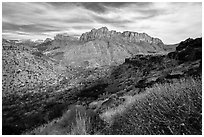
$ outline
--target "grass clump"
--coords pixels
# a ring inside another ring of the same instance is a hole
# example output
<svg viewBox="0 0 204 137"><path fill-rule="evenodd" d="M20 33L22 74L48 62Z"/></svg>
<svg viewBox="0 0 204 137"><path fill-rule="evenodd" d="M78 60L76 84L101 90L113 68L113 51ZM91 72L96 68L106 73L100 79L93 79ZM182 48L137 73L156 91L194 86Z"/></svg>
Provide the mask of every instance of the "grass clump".
<svg viewBox="0 0 204 137"><path fill-rule="evenodd" d="M90 123L91 122L87 119L82 118L84 117L78 117L76 120L76 125L73 125L71 128L71 132L68 134L75 135L89 135L88 130L89 127L88 126Z"/></svg>
<svg viewBox="0 0 204 137"><path fill-rule="evenodd" d="M143 96L135 97L129 108L126 106L127 109L122 113L117 114L114 118L114 122L109 129L105 134L127 134L142 135L146 134L153 135L191 135L202 134L202 84L201 79L197 78L188 78L184 79L177 80L172 83L156 84L154 87L146 89L146 92L140 94L144 94Z"/></svg>
<svg viewBox="0 0 204 137"><path fill-rule="evenodd" d="M85 107L78 105L74 106L72 106L68 111L64 113L62 117L54 120L50 122L49 123L37 128L32 131L26 133L24 134L30 135L28 134L41 135L86 135L98 133L99 130L105 126L97 113L92 110L86 109Z"/></svg>

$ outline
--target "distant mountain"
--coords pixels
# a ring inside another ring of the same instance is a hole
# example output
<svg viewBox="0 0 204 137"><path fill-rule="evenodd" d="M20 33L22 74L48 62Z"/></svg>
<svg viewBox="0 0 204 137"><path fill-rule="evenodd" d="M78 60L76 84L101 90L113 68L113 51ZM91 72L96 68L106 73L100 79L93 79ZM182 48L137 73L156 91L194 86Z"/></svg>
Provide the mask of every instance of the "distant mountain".
<svg viewBox="0 0 204 137"><path fill-rule="evenodd" d="M151 37L145 33L141 33L126 31L122 33L114 31L113 30L109 31L107 27L103 27L98 29L93 29L89 32L83 33L79 39L62 34L59 34L52 40L45 41L45 42L38 45L38 49L47 55L61 62L64 66L85 67L93 67L109 65L114 64L119 64L124 63L125 59L137 54L142 53L157 53L165 51L163 50L164 44L160 39Z"/></svg>
<svg viewBox="0 0 204 137"><path fill-rule="evenodd" d="M17 44L21 42L18 40L9 40L2 38L2 43L5 47L6 45L9 46L12 44Z"/></svg>
<svg viewBox="0 0 204 137"><path fill-rule="evenodd" d="M121 40L128 43L134 43L145 42L154 45L154 44L159 45L157 46L163 46L163 42L160 39L151 37L148 34L144 33L139 33L135 32L125 31L123 33L114 31L114 30L109 31L107 27L103 27L99 29L93 29L89 32L83 33L80 38L81 41L91 41L96 39L111 40L115 40L121 42ZM163 47L159 47L161 48Z"/></svg>
<svg viewBox="0 0 204 137"><path fill-rule="evenodd" d="M63 61L64 63L68 62L72 64L80 65L87 65L91 67L95 66L99 66L124 63L125 59L125 58L129 58L133 55L140 53L157 53L163 51L163 43L160 39L156 38L153 38L148 35L144 33L131 32L127 31L126 31L122 33L114 31L110 31L105 27L103 27L99 29L93 29L89 32L87 32L81 35L80 40L83 43L79 46L74 46L70 49L65 52L64 55Z"/></svg>
<svg viewBox="0 0 204 137"><path fill-rule="evenodd" d="M180 44L178 43L176 44L165 44L163 48L164 48L164 50L168 52L172 52L176 50L176 47Z"/></svg>

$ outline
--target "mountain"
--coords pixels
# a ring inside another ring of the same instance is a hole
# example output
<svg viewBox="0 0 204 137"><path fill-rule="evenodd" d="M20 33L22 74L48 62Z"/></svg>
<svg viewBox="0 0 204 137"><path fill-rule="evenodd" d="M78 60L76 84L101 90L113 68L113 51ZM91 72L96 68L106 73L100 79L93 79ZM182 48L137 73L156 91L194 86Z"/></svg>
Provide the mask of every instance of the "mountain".
<svg viewBox="0 0 204 137"><path fill-rule="evenodd" d="M65 33L61 34L57 34L54 38L53 40L49 38L47 38L44 42L39 44L40 45L37 45L38 50L44 52L45 52L61 48L61 49L65 47L69 47L69 46L73 45L73 44L78 42L78 39L74 37L70 36L69 36Z"/></svg>
<svg viewBox="0 0 204 137"><path fill-rule="evenodd" d="M109 31L107 27L103 27L98 29L93 29L89 32L83 33L80 38L81 41L89 41L97 39L112 40L120 41L121 40L127 43L132 43L145 42L153 45L155 44L159 46L163 46L163 42L160 39L151 37L148 34L144 33L139 33L135 32L125 31L123 33L114 31L114 30Z"/></svg>
<svg viewBox="0 0 204 137"><path fill-rule="evenodd" d="M98 29L93 29L89 32L83 33L79 39L62 34L58 35L52 40L47 41L37 46L40 51L49 56L61 62L62 65L76 67L89 67L93 68L94 67L111 65L124 63L125 59L140 53L144 54L149 53L159 53L164 51L163 47L165 47L163 43L160 39L151 37L145 33L141 33L126 31L122 33L114 31L113 30L109 31L107 27L103 27Z"/></svg>
<svg viewBox="0 0 204 137"><path fill-rule="evenodd" d="M183 77L198 76L202 74L202 38L192 39L188 39L178 44L175 51L167 55L153 54L146 55L150 45L158 45L158 50L162 44L156 40L149 41L131 42L125 38L117 36L108 39L105 35L99 38L95 37L88 40L82 38L78 39L63 35L58 35L54 40L50 39L45 40L42 44L44 44L44 50L39 50L40 46L30 46L30 42L26 43L15 43L9 40L3 39L2 43L2 124L3 134L20 134L52 121L53 119L61 117L63 113L68 109L70 105L77 104L88 106L92 103L109 102L100 104L98 111L101 115L105 114L107 109L120 105L125 99L125 97L132 97L145 92L146 88L150 87L157 83L167 82L171 83L175 80ZM120 63L120 65L112 66L107 66L116 63ZM119 98L115 100L111 100L111 96ZM86 33L87 36L91 36L91 34ZM142 52L137 52L140 48Z"/></svg>
<svg viewBox="0 0 204 137"><path fill-rule="evenodd" d="M175 48L180 44L178 43L176 44L165 44L163 48L164 48L165 51L169 52L173 52L177 49Z"/></svg>
<svg viewBox="0 0 204 137"><path fill-rule="evenodd" d="M116 125L111 123L116 123L121 120L116 118L120 113L125 114L121 110L121 104L126 104L130 100L134 98L140 102L140 99L147 100L144 94L151 93L148 89L153 86L158 87L158 85L162 83L165 84L173 83L179 79L195 77L201 77L201 64L202 56L200 56L200 52L202 48L202 39L188 39L180 43L176 49L176 55L174 59L168 55L150 54L152 55L136 55L133 57L124 60L126 61L118 66L114 66L110 73L105 77L100 77L100 80L94 81L95 82L86 80L84 84L82 81L83 88L77 92L77 101L81 103L84 106L89 106L86 108L91 108L98 112L103 119L106 119L106 122L110 122L108 125L109 130L109 124L113 126L111 130L116 128L116 130L123 130L126 128L121 128L124 122L120 123L120 125L114 126ZM60 132L60 134L64 134L61 128L57 128L57 121L53 121L45 126L35 130L28 134L53 134L50 129L52 129ZM171 93L169 90L165 90L166 99L169 100L169 94L173 97L180 102L180 94L177 99L172 93L176 91L174 85ZM184 85L178 85L179 89L177 94L184 90L187 92L191 91L191 87L189 91L187 88L184 83ZM192 59L188 59L178 58L177 55L178 54L184 55L182 52L186 53L184 58L192 57ZM138 112L132 113L137 117L141 110L143 110L147 107L141 107ZM173 121L172 118L172 114L166 113L171 116L165 116ZM199 56L192 54L195 50L199 52L196 52ZM201 108L194 107L200 112L201 112ZM201 86L195 94L199 91L201 94ZM157 88L154 93L160 93ZM196 97L194 101L197 104L202 104L197 102ZM200 113L194 117L201 117ZM189 120L182 120L182 122L189 122ZM150 96L155 99L155 94ZM148 114L152 111L144 111ZM199 129L201 129L201 124L195 123L200 126ZM69 101L70 100L74 93L69 97ZM178 109L175 110L180 110L180 105L178 105ZM126 109L131 111L130 106ZM134 123L133 130L136 128ZM127 133L132 133L127 130L126 134ZM184 81L178 82L183 84ZM189 52L190 48L193 52ZM181 96L185 98L185 95L181 95ZM162 106L162 112L164 111ZM143 117L146 119L146 115ZM165 127L162 124L161 127ZM191 127L197 127L196 125ZM190 85L192 83L187 83ZM172 103L172 100L169 101ZM146 104L149 106L149 103ZM106 134L105 132L102 134ZM138 102L134 103L137 104ZM201 131L197 132L200 133Z"/></svg>

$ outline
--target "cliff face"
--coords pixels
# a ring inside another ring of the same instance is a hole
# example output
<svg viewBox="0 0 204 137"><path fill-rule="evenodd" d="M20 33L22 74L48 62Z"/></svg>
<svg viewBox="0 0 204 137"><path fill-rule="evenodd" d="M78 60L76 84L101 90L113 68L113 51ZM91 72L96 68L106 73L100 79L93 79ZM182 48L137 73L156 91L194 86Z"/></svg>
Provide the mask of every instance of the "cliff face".
<svg viewBox="0 0 204 137"><path fill-rule="evenodd" d="M125 50L121 47L115 44L100 40L94 40L84 43L86 44L74 46L70 49L66 50L64 53L64 57L62 63L63 64L65 64L77 67L77 66L86 67L98 67L108 65L110 65L114 63L120 63L124 62L124 59L130 57L130 54Z"/></svg>
<svg viewBox="0 0 204 137"><path fill-rule="evenodd" d="M124 63L125 59L137 54L152 53L156 53L164 51L164 44L160 39L151 37L145 33L141 33L126 31L122 33L121 32L117 32L113 30L109 31L107 27L103 27L98 29L93 29L89 32L83 33L79 39L74 38L67 35L61 34L56 35L53 40L47 40L43 43L37 46L39 50L53 58L59 61L62 65L66 66L83 67L95 67L107 65L118 64Z"/></svg>
<svg viewBox="0 0 204 137"><path fill-rule="evenodd" d="M68 64L76 66L84 66L93 67L106 65L117 64L123 63L125 60L125 58L129 58L133 55L140 53L154 53L158 52L163 51L163 43L160 39L156 38L153 38L148 35L144 33L131 32L127 31L126 31L122 33L114 31L113 30L109 31L106 27L103 27L99 29L93 29L89 32L82 34L79 40L81 43L78 45L74 46L73 45L71 49L65 51L64 53L63 64Z"/></svg>
<svg viewBox="0 0 204 137"><path fill-rule="evenodd" d="M145 33L139 33L135 32L125 31L123 33L114 31L113 30L109 31L107 27L103 27L99 29L93 29L89 32L87 32L81 35L80 40L83 41L89 41L97 39L112 39L116 40L121 39L127 42L135 43L138 42L146 42L150 44L157 44L158 46L162 46L163 44L163 43L160 39L151 37Z"/></svg>

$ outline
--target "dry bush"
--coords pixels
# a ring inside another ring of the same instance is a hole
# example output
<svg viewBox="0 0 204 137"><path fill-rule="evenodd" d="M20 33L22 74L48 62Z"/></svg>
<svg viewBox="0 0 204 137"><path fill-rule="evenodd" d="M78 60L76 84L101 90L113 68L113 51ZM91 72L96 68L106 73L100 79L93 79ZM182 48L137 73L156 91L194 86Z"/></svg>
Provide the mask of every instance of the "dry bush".
<svg viewBox="0 0 204 137"><path fill-rule="evenodd" d="M70 107L70 109L59 119L53 120L53 121L34 130L30 132L26 133L27 134L49 135L64 135L68 134L75 135L84 135L97 133L99 130L105 126L103 120L101 120L101 119L97 113L92 110L87 110L85 107L78 105Z"/></svg>
<svg viewBox="0 0 204 137"><path fill-rule="evenodd" d="M72 125L71 130L71 132L67 134L76 135L88 135L89 134L88 131L89 127L88 127L90 124L90 119L89 119L79 116L76 120L76 125Z"/></svg>
<svg viewBox="0 0 204 137"><path fill-rule="evenodd" d="M157 84L153 87L148 89L143 93L141 97L134 99L129 108L125 106L127 109L122 113L118 113L114 118L114 122L109 129L102 134L141 134L139 135L148 134L154 135L165 134L181 135L184 134L202 134L202 88L201 79L197 78L196 79L192 78L188 78L184 79L177 80L172 83Z"/></svg>

